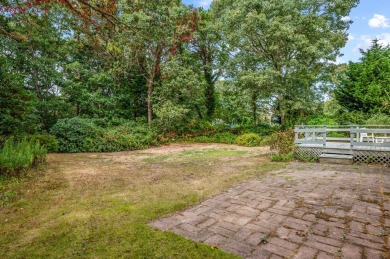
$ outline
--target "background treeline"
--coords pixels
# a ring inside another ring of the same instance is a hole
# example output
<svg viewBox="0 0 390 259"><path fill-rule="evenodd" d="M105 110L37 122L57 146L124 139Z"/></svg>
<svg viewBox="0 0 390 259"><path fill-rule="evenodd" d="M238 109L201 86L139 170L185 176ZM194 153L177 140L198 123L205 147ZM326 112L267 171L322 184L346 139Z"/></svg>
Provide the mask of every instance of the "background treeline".
<svg viewBox="0 0 390 259"><path fill-rule="evenodd" d="M253 132L260 136L269 135L276 130L287 129L298 123L324 124L377 123L389 123L389 78L390 64L389 49L375 42L370 50L363 52L363 58L357 63L338 65L335 61L346 42L350 22L344 19L359 0L292 0L280 1L214 0L209 10L196 9L182 4L180 0L116 1L23 1L1 0L0 27L0 134L3 142L11 136L29 141L31 135L46 134L40 137L39 143L51 143L48 151L73 152L133 150L177 139L220 142L233 143L232 136Z"/></svg>

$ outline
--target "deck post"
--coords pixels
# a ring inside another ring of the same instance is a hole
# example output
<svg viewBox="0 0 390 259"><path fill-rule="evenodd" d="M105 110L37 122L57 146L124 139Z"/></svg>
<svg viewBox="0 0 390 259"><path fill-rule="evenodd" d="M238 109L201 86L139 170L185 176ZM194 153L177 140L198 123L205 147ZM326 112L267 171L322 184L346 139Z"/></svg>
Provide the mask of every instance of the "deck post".
<svg viewBox="0 0 390 259"><path fill-rule="evenodd" d="M356 142L359 142L360 138L360 134L358 131L356 134ZM357 126L357 129L359 129L359 126Z"/></svg>
<svg viewBox="0 0 390 259"><path fill-rule="evenodd" d="M351 150L353 147L353 140L354 142L353 137L353 133L352 132L353 128L351 125L350 130L350 146Z"/></svg>
<svg viewBox="0 0 390 259"><path fill-rule="evenodd" d="M327 131L327 125L325 125L324 128L323 143L323 148L327 147L326 146Z"/></svg>

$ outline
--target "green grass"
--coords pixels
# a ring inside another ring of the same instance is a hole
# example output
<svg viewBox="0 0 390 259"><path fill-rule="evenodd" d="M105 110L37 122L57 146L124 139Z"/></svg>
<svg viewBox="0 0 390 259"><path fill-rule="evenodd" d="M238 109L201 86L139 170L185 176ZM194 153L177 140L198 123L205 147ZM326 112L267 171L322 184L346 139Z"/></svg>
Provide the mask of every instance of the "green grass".
<svg viewBox="0 0 390 259"><path fill-rule="evenodd" d="M212 149L208 150L200 150L182 151L181 153L168 155L162 155L154 157L146 158L142 161L147 162L156 162L175 159L182 158L187 158L200 159L204 157L230 157L242 156L248 154L248 151L237 150L219 149Z"/></svg>
<svg viewBox="0 0 390 259"><path fill-rule="evenodd" d="M0 209L0 258L57 258L61 257L108 258L235 258L235 256L210 246L194 242L178 235L153 229L146 224L152 220L195 204L238 183L251 179L265 176L269 172L282 168L285 164L271 162L257 151L248 153L222 149L206 150L198 150L188 147L162 154L129 152L110 154L99 154L97 160L95 154L49 154L46 172L42 175L28 180L20 188L18 198ZM145 160L145 153L151 159L166 155L177 159L163 159L158 164Z"/></svg>
<svg viewBox="0 0 390 259"><path fill-rule="evenodd" d="M18 188L19 188L23 185L24 180L20 178L9 177L3 176L0 175L0 207L4 205L8 204L13 200L14 200L18 193Z"/></svg>
<svg viewBox="0 0 390 259"><path fill-rule="evenodd" d="M183 151L176 156L181 157L194 157L198 158L205 157L212 157L231 156L240 156L248 154L248 151L235 150L221 149L213 149L209 150L203 150L187 151Z"/></svg>
<svg viewBox="0 0 390 259"><path fill-rule="evenodd" d="M271 158L272 161L277 162L288 162L293 160L294 158L293 154L291 153L287 154L272 154L270 158Z"/></svg>
<svg viewBox="0 0 390 259"><path fill-rule="evenodd" d="M9 138L9 139L5 141L4 145L0 151L0 175L14 175L22 172L43 161L47 152L47 150L38 143L40 142L30 142L25 140L19 141L14 141L13 138Z"/></svg>

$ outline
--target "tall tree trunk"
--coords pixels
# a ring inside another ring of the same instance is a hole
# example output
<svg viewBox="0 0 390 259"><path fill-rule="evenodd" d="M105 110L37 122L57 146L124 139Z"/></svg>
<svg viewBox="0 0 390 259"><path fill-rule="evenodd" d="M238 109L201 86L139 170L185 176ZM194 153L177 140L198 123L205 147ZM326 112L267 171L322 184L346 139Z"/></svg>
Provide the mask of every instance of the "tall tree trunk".
<svg viewBox="0 0 390 259"><path fill-rule="evenodd" d="M257 99L257 95L254 91L254 93L252 93L252 108L253 124L256 125L257 123L257 102L256 104Z"/></svg>
<svg viewBox="0 0 390 259"><path fill-rule="evenodd" d="M154 75L148 82L148 89L147 104L148 122L149 129L151 127L152 119L152 99L153 87Z"/></svg>
<svg viewBox="0 0 390 259"><path fill-rule="evenodd" d="M279 109L281 120L281 125L284 125L285 123L285 118L286 116L284 107L283 103L283 99L281 98L279 105Z"/></svg>
<svg viewBox="0 0 390 259"><path fill-rule="evenodd" d="M284 125L285 123L285 113L282 109L280 112L281 118L281 125Z"/></svg>
<svg viewBox="0 0 390 259"><path fill-rule="evenodd" d="M196 110L200 119L202 120L203 118L203 116L200 108L198 104L196 104L195 107Z"/></svg>
<svg viewBox="0 0 390 259"><path fill-rule="evenodd" d="M158 45L155 52L153 53L154 59L154 63L149 74L148 83L147 107L148 119L148 124L149 128L151 127L153 112L152 101L152 97L154 85L156 77L160 74L160 61L162 50L162 46Z"/></svg>
<svg viewBox="0 0 390 259"><path fill-rule="evenodd" d="M212 73L208 70L210 69L205 68L204 70L204 74L206 82L206 99L207 117L211 119L214 114L215 110L215 84L212 77Z"/></svg>

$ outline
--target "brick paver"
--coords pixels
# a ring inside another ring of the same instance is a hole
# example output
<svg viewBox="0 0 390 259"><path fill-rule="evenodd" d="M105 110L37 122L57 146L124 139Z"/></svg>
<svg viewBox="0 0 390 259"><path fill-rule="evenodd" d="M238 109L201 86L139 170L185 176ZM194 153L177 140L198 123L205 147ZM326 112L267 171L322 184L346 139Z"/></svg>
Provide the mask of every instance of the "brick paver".
<svg viewBox="0 0 390 259"><path fill-rule="evenodd" d="M287 169L257 180L253 180L234 187L196 206L170 216L151 222L150 225L164 231L170 231L196 241L211 245L246 258L390 258L389 250L390 240L390 169L382 167L348 166L339 166L312 164L292 164Z"/></svg>

